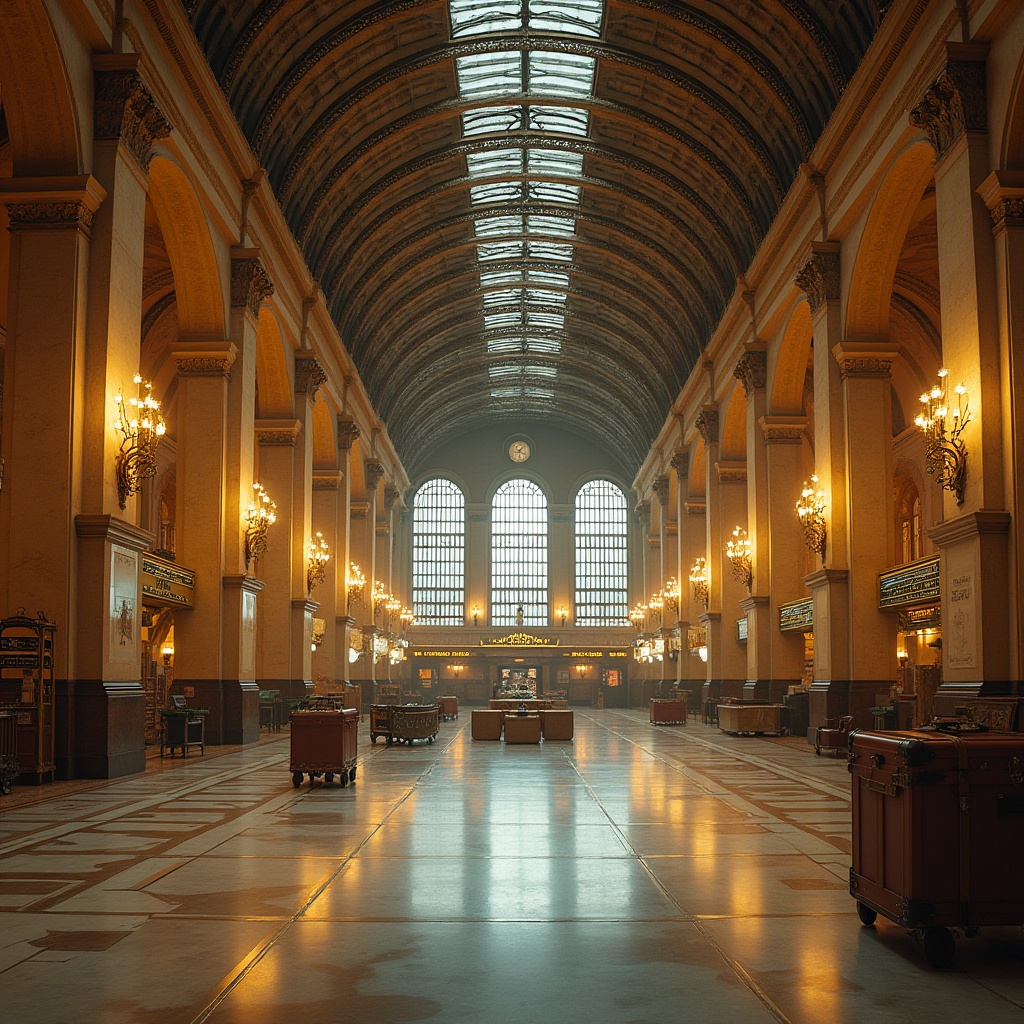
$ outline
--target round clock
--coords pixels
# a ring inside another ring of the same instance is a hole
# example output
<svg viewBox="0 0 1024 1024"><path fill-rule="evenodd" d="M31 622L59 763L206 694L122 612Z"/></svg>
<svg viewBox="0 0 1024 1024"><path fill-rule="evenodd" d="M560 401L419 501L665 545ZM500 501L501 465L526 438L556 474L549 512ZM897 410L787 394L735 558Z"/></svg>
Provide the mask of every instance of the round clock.
<svg viewBox="0 0 1024 1024"><path fill-rule="evenodd" d="M508 450L509 457L513 462L520 463L524 462L530 457L531 451L529 444L525 441L521 440L516 440L511 443Z"/></svg>

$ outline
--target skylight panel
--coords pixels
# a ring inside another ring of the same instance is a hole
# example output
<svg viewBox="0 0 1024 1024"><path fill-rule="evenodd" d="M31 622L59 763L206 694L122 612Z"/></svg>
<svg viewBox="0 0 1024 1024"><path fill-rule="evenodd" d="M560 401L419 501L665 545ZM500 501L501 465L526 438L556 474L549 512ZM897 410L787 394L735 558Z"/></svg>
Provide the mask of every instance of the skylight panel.
<svg viewBox="0 0 1024 1024"><path fill-rule="evenodd" d="M603 0L528 0L528 23L530 29L567 33L598 38L601 33L603 17ZM459 0L452 0L453 4Z"/></svg>
<svg viewBox="0 0 1024 1024"><path fill-rule="evenodd" d="M530 387L525 387L521 389L522 398L546 400L550 400L554 398L554 391L548 388Z"/></svg>
<svg viewBox="0 0 1024 1024"><path fill-rule="evenodd" d="M574 237L575 219L571 217L561 217L537 214L531 214L526 217L526 229L529 234L534 234L561 237Z"/></svg>
<svg viewBox="0 0 1024 1024"><path fill-rule="evenodd" d="M531 180L528 184L528 198L533 201L549 203L559 203L579 205L581 192L581 186L560 182L554 182Z"/></svg>
<svg viewBox="0 0 1024 1024"><path fill-rule="evenodd" d="M484 326L485 330L498 329L505 327L519 326L523 320L519 311L507 311L509 312L485 314L484 319Z"/></svg>
<svg viewBox="0 0 1024 1024"><path fill-rule="evenodd" d="M511 363L505 364L492 365L488 367L488 373L490 378L502 378L515 377L520 375L522 369L518 364Z"/></svg>
<svg viewBox="0 0 1024 1024"><path fill-rule="evenodd" d="M578 54L539 50L530 50L528 56L529 93L557 97L588 97L592 95L596 58ZM507 95L507 93L491 93L487 95ZM457 58L460 62L468 58Z"/></svg>
<svg viewBox="0 0 1024 1024"><path fill-rule="evenodd" d="M518 387L506 387L502 388L493 388L490 393L492 399L510 399L522 396L522 389Z"/></svg>
<svg viewBox="0 0 1024 1024"><path fill-rule="evenodd" d="M521 270L517 269L507 270L491 271L481 272L479 276L480 282L482 288L491 288L504 285L520 283L523 278L523 274ZM566 282L569 278L566 274Z"/></svg>
<svg viewBox="0 0 1024 1024"><path fill-rule="evenodd" d="M461 97L468 99L480 99L520 94L523 90L521 51L507 51L496 53L480 53L456 57L457 80ZM545 72L545 80L554 78L554 71Z"/></svg>
<svg viewBox="0 0 1024 1024"><path fill-rule="evenodd" d="M532 288L528 288L525 292L526 301L533 304L542 305L559 305L564 306L566 302L566 296L564 292L558 292Z"/></svg>
<svg viewBox="0 0 1024 1024"><path fill-rule="evenodd" d="M523 150L514 148L510 149L487 150L466 154L468 172L471 177L521 174L523 170Z"/></svg>
<svg viewBox="0 0 1024 1024"><path fill-rule="evenodd" d="M485 293L483 297L483 304L485 308L515 304L521 302L523 295L523 289L504 289Z"/></svg>
<svg viewBox="0 0 1024 1024"><path fill-rule="evenodd" d="M556 106L537 106L528 107L529 129L536 131L556 132L585 138L589 132L589 110Z"/></svg>
<svg viewBox="0 0 1024 1024"><path fill-rule="evenodd" d="M564 329L565 317L560 314L556 314L533 310L527 310L526 315L526 322L528 327L549 329L554 330L560 330Z"/></svg>
<svg viewBox="0 0 1024 1024"><path fill-rule="evenodd" d="M530 258L541 260L554 260L562 262L571 262L573 258L573 244L551 242L540 239L531 239L527 244L527 253Z"/></svg>
<svg viewBox="0 0 1024 1024"><path fill-rule="evenodd" d="M521 129L523 125L523 107L486 107L464 111L461 116L462 132L464 137L486 134L497 134Z"/></svg>
<svg viewBox="0 0 1024 1024"><path fill-rule="evenodd" d="M554 337L536 337L532 336L523 339L523 343L522 347L528 352L538 354L560 354L561 350L561 343L559 339Z"/></svg>
<svg viewBox="0 0 1024 1024"><path fill-rule="evenodd" d="M451 22L452 38L518 30L522 25L522 0L450 0L449 7Z"/></svg>
<svg viewBox="0 0 1024 1024"><path fill-rule="evenodd" d="M523 216L514 214L508 214L495 216L478 218L475 222L475 236L480 237L489 237L522 234L524 229Z"/></svg>
<svg viewBox="0 0 1024 1024"><path fill-rule="evenodd" d="M562 150L552 150L536 148L527 149L527 169L530 174L546 175L550 174L577 177L582 176L583 164L583 154Z"/></svg>
<svg viewBox="0 0 1024 1024"><path fill-rule="evenodd" d="M541 270L530 268L526 274L526 280L528 284L533 285L544 286L568 289L570 281L569 274L561 272Z"/></svg>
<svg viewBox="0 0 1024 1024"><path fill-rule="evenodd" d="M524 200L524 182L495 182L469 188L472 205L490 205L510 203Z"/></svg>
<svg viewBox="0 0 1024 1024"><path fill-rule="evenodd" d="M523 347L523 339L512 336L506 336L488 339L487 344L487 350L488 354L507 354L521 351Z"/></svg>
<svg viewBox="0 0 1024 1024"><path fill-rule="evenodd" d="M528 376L552 379L556 378L558 374L556 366L551 365L529 364L523 367L524 375Z"/></svg>
<svg viewBox="0 0 1024 1024"><path fill-rule="evenodd" d="M477 247L478 261L511 260L522 258L524 251L524 243L520 240L507 240L498 242L482 242ZM571 246L566 247L571 250ZM571 260L571 251L569 258Z"/></svg>

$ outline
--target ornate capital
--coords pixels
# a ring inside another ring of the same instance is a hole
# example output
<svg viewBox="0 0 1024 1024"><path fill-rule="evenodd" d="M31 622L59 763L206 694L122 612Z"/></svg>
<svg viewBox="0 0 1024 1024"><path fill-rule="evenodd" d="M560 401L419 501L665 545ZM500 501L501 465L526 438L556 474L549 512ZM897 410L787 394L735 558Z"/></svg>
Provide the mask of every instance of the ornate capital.
<svg viewBox="0 0 1024 1024"><path fill-rule="evenodd" d="M399 489L390 484L385 484L383 498L383 506L385 512L390 513L395 504L401 495Z"/></svg>
<svg viewBox="0 0 1024 1024"><path fill-rule="evenodd" d="M231 308L247 308L252 317L258 317L259 309L263 300L274 293L274 286L263 264L261 257L252 250L243 250L244 255L233 255L231 262Z"/></svg>
<svg viewBox="0 0 1024 1024"><path fill-rule="evenodd" d="M94 211L86 203L73 201L56 201L52 202L25 203L13 202L7 204L11 232L18 231L61 228L62 227L73 228L87 234L90 230Z"/></svg>
<svg viewBox="0 0 1024 1024"><path fill-rule="evenodd" d="M305 394L310 403L315 401L317 391L322 384L326 382L328 376L314 355L295 355L295 394Z"/></svg>
<svg viewBox="0 0 1024 1024"><path fill-rule="evenodd" d="M651 517L651 509L649 500L643 500L637 504L634 511L640 524L644 530L649 529Z"/></svg>
<svg viewBox="0 0 1024 1024"><path fill-rule="evenodd" d="M179 377L229 377L238 349L230 342L215 343L197 343L173 352Z"/></svg>
<svg viewBox="0 0 1024 1024"><path fill-rule="evenodd" d="M312 476L312 489L315 491L335 491L339 490L343 477L343 473L337 472L332 474L316 475Z"/></svg>
<svg viewBox="0 0 1024 1024"><path fill-rule="evenodd" d="M124 143L144 171L148 171L155 141L169 136L171 129L137 70L133 67L107 70L99 69L94 71L95 105L94 110L94 137L98 140L118 140Z"/></svg>
<svg viewBox="0 0 1024 1024"><path fill-rule="evenodd" d="M673 453L670 460L670 465L680 479L684 478L688 476L689 468L689 459L688 452L684 450L678 450Z"/></svg>
<svg viewBox="0 0 1024 1024"><path fill-rule="evenodd" d="M951 59L910 115L910 124L927 132L937 158L941 159L965 132L987 132L987 115L984 60L958 59Z"/></svg>
<svg viewBox="0 0 1024 1024"><path fill-rule="evenodd" d="M896 346L877 345L869 343L844 342L836 345L833 349L833 355L839 365L842 379L852 376L868 378L891 378L891 369L897 354Z"/></svg>
<svg viewBox="0 0 1024 1024"><path fill-rule="evenodd" d="M992 218L994 235L1007 228L1018 228L1024 226L1024 171L993 171L986 180L978 187L977 191L989 209Z"/></svg>
<svg viewBox="0 0 1024 1024"><path fill-rule="evenodd" d="M695 419L695 427L701 435L706 445L717 443L719 438L719 414L717 408L704 408Z"/></svg>
<svg viewBox="0 0 1024 1024"><path fill-rule="evenodd" d="M745 463L723 461L715 464L718 480L721 483L745 483L747 479L747 468Z"/></svg>
<svg viewBox="0 0 1024 1024"><path fill-rule="evenodd" d="M668 505L669 491L669 478L666 474L656 477L652 484L652 488L658 498L660 506L664 508Z"/></svg>
<svg viewBox="0 0 1024 1024"><path fill-rule="evenodd" d="M294 446L298 436L302 429L300 420L290 419L271 420L256 421L254 429L259 447Z"/></svg>
<svg viewBox="0 0 1024 1024"><path fill-rule="evenodd" d="M753 350L748 350L738 360L734 370L734 376L743 383L745 396L749 399L753 391L764 389L766 385L767 357L765 351Z"/></svg>
<svg viewBox="0 0 1024 1024"><path fill-rule="evenodd" d="M797 285L807 296L812 313L816 312L826 301L837 301L840 297L840 257L838 247L831 249L814 249L811 255L801 269L796 273L795 281Z"/></svg>
<svg viewBox="0 0 1024 1024"><path fill-rule="evenodd" d="M805 418L791 419L776 417L763 417L759 420L763 436L766 443L794 444L802 441L806 431L807 425Z"/></svg>
<svg viewBox="0 0 1024 1024"><path fill-rule="evenodd" d="M337 430L338 446L340 450L350 451L354 443L360 435L359 429L356 423L339 415L337 419Z"/></svg>
<svg viewBox="0 0 1024 1024"><path fill-rule="evenodd" d="M385 476L385 469L382 463L376 460L366 460L365 465L365 474L368 491L375 491L380 481Z"/></svg>

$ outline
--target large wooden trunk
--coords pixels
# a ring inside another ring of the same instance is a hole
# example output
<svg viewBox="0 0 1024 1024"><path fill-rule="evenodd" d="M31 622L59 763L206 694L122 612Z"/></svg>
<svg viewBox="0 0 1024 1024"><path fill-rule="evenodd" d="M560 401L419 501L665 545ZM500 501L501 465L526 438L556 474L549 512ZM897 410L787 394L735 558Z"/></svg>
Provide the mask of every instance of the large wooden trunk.
<svg viewBox="0 0 1024 1024"><path fill-rule="evenodd" d="M355 709L294 711L290 717L290 767L293 773L293 783L298 786L303 773L308 773L311 780L321 774L332 777L337 772L342 786L355 779L359 712Z"/></svg>
<svg viewBox="0 0 1024 1024"><path fill-rule="evenodd" d="M649 719L652 724L686 724L687 716L687 708L686 701L681 698L651 698L649 708Z"/></svg>
<svg viewBox="0 0 1024 1024"><path fill-rule="evenodd" d="M1024 924L1024 875L1019 866L1024 843L1024 735L997 732L947 733L938 731L866 732L851 732L849 769L852 776L852 863L849 890L858 902L862 920L870 924L877 912L906 928L921 931L929 961L941 967L952 958L952 938L945 929Z"/></svg>

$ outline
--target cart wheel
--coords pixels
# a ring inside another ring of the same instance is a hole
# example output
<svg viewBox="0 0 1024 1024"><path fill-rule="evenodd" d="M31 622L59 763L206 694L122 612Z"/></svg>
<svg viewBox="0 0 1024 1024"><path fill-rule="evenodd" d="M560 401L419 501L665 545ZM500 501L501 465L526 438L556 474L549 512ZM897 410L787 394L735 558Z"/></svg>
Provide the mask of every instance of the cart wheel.
<svg viewBox="0 0 1024 1024"><path fill-rule="evenodd" d="M5 778L0 781L0 794L5 795L10 795L13 788L13 781L9 779Z"/></svg>
<svg viewBox="0 0 1024 1024"><path fill-rule="evenodd" d="M428 743L431 744L434 742L434 738L435 737L431 736L429 737L428 738Z"/></svg>
<svg viewBox="0 0 1024 1024"><path fill-rule="evenodd" d="M953 962L955 951L955 941L953 933L946 927L931 927L924 930L922 937L922 946L927 963L935 969L947 969Z"/></svg>
<svg viewBox="0 0 1024 1024"><path fill-rule="evenodd" d="M303 772L292 772L292 779L293 787L297 788L301 785L303 778Z"/></svg>
<svg viewBox="0 0 1024 1024"><path fill-rule="evenodd" d="M863 903L857 902L857 909L858 915L863 925L868 926L872 926L875 922L877 918L877 912Z"/></svg>
<svg viewBox="0 0 1024 1024"><path fill-rule="evenodd" d="M332 783L334 779L334 773L329 771L324 774L324 779L325 783Z"/></svg>
<svg viewBox="0 0 1024 1024"><path fill-rule="evenodd" d="M815 752L816 756L820 756L820 746L815 745Z"/></svg>
<svg viewBox="0 0 1024 1024"><path fill-rule="evenodd" d="M375 745L377 734L373 733L370 734L371 744Z"/></svg>
<svg viewBox="0 0 1024 1024"><path fill-rule="evenodd" d="M354 783L356 778L356 768L352 767L349 772L348 778L350 782Z"/></svg>
<svg viewBox="0 0 1024 1024"><path fill-rule="evenodd" d="M348 774L346 770L342 769L339 774L339 782L342 787L347 787L349 780Z"/></svg>

